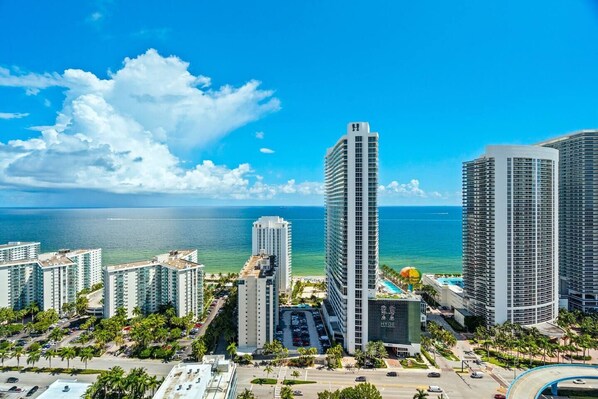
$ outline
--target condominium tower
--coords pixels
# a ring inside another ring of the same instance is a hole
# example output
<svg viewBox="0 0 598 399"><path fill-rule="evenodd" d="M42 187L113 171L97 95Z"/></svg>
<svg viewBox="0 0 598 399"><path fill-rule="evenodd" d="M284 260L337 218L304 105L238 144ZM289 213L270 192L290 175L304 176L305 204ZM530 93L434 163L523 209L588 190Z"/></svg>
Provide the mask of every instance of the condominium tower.
<svg viewBox="0 0 598 399"><path fill-rule="evenodd" d="M559 150L559 253L560 291L562 298L568 299L568 309L586 312L598 312L598 130L582 130L538 144Z"/></svg>
<svg viewBox="0 0 598 399"><path fill-rule="evenodd" d="M252 236L252 254L256 255L263 253L274 255L277 266L277 277L280 292L287 292L291 289L292 279L291 227L290 223L282 218L277 216L263 216L253 223Z"/></svg>
<svg viewBox="0 0 598 399"><path fill-rule="evenodd" d="M162 305L172 305L175 309L177 316L184 317L190 313L196 318L202 317L203 309L203 265L197 263L197 250L176 250L165 254L159 255L150 260L110 266L106 267L104 281L104 317L111 317L115 315L117 310L122 307L127 311L127 316L132 318L135 308L139 308L145 314L156 312Z"/></svg>
<svg viewBox="0 0 598 399"><path fill-rule="evenodd" d="M7 242L9 243L0 245L0 263L18 260L29 259L36 259L40 251L40 242Z"/></svg>
<svg viewBox="0 0 598 399"><path fill-rule="evenodd" d="M263 347L266 342L273 342L278 318L278 299L275 257L267 254L261 254L251 256L242 269L237 282L238 288L238 347L240 352L252 352Z"/></svg>
<svg viewBox="0 0 598 399"><path fill-rule="evenodd" d="M483 157L463 163L463 258L464 300L466 308L475 315L482 317L488 326L508 321L522 325L536 325L554 320L558 313L558 186L559 156L557 150L536 146L488 146Z"/></svg>
<svg viewBox="0 0 598 399"><path fill-rule="evenodd" d="M349 353L354 353L356 349L364 349L368 341L368 298L374 298L376 294L378 255L378 214L377 201L378 179L378 133L371 133L368 122L352 122L347 125L347 133L339 139L333 147L328 149L325 159L325 190L326 212L325 230L327 295L327 317L336 321L333 325L335 338L340 341Z"/></svg>

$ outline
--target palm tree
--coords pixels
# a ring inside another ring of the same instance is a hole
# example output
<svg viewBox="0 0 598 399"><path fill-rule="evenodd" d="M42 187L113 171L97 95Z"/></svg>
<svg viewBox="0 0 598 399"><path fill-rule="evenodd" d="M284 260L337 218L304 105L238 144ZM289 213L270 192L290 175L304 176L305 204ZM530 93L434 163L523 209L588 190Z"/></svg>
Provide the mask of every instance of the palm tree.
<svg viewBox="0 0 598 399"><path fill-rule="evenodd" d="M33 366L39 361L41 357L41 353L38 351L32 351L34 352L30 352L27 359L27 364L31 364Z"/></svg>
<svg viewBox="0 0 598 399"><path fill-rule="evenodd" d="M256 399L256 397L253 393L253 392L246 388L246 389L237 396L237 399Z"/></svg>
<svg viewBox="0 0 598 399"><path fill-rule="evenodd" d="M415 390L417 391L417 393L413 395L413 399L424 399L428 398L429 394L424 390L419 388Z"/></svg>
<svg viewBox="0 0 598 399"><path fill-rule="evenodd" d="M59 350L58 354L63 362L66 358L67 362L67 369L70 368L70 360L75 358L76 357L76 353L75 348L71 347L64 347Z"/></svg>
<svg viewBox="0 0 598 399"><path fill-rule="evenodd" d="M56 341L54 342L59 342L63 339L66 334L66 331L62 328L56 328L52 330L52 331L49 335L49 337L50 339Z"/></svg>
<svg viewBox="0 0 598 399"><path fill-rule="evenodd" d="M88 361L94 358L94 350L90 347L83 347L79 352L79 354L81 361L85 363L85 369L87 369Z"/></svg>
<svg viewBox="0 0 598 399"><path fill-rule="evenodd" d="M52 367L51 364L52 358L56 357L57 355L57 351L54 349L48 349L44 354L43 352L43 357L49 362L49 366L50 368Z"/></svg>
<svg viewBox="0 0 598 399"><path fill-rule="evenodd" d="M143 313L141 307L137 306L135 306L132 312L132 313L134 317L138 317L142 315Z"/></svg>
<svg viewBox="0 0 598 399"><path fill-rule="evenodd" d="M291 388L287 386L284 386L281 390L280 394L280 398L283 399L293 399L294 397L293 392Z"/></svg>
<svg viewBox="0 0 598 399"><path fill-rule="evenodd" d="M237 347L235 342L231 342L226 349L228 353L231 357L233 360L237 353Z"/></svg>
<svg viewBox="0 0 598 399"><path fill-rule="evenodd" d="M19 367L20 363L20 357L22 356L24 349L23 347L19 346L18 346L14 348L13 353L13 358L14 356L17 360L17 367Z"/></svg>
<svg viewBox="0 0 598 399"><path fill-rule="evenodd" d="M157 377L152 375L147 380L147 389L152 391L152 396L155 395L155 392L157 388L161 385L162 381L158 380L158 378Z"/></svg>
<svg viewBox="0 0 598 399"><path fill-rule="evenodd" d="M7 349L3 349L5 350L0 350L0 358L2 366L3 368L5 360L10 358L11 356Z"/></svg>
<svg viewBox="0 0 598 399"><path fill-rule="evenodd" d="M295 370L291 373L291 374L294 379L297 379L300 375L299 371Z"/></svg>
<svg viewBox="0 0 598 399"><path fill-rule="evenodd" d="M267 377L268 379L269 375L269 374L273 372L273 370L272 366L268 364L264 368L265 373L266 371Z"/></svg>

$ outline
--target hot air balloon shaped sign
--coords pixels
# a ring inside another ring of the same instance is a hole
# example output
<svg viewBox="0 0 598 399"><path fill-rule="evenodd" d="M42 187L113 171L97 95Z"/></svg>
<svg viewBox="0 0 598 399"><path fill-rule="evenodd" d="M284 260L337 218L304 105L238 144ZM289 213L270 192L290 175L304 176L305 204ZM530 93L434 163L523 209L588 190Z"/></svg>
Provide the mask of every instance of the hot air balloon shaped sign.
<svg viewBox="0 0 598 399"><path fill-rule="evenodd" d="M413 289L413 285L419 283L421 279L421 272L414 267L409 266L402 269L401 268L400 275L402 278L408 285L408 290L411 292Z"/></svg>

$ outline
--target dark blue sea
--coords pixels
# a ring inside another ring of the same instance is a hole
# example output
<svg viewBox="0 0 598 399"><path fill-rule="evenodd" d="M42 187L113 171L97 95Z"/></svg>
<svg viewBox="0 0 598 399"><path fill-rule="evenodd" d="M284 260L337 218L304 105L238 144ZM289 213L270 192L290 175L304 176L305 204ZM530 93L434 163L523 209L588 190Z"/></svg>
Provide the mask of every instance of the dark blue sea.
<svg viewBox="0 0 598 399"><path fill-rule="evenodd" d="M293 275L324 275L324 207L179 207L175 208L112 208L58 209L0 208L0 243L11 241L40 241L44 252L67 248L103 248L104 264L114 264L150 258L154 255L178 248L198 248L200 261L205 265L207 272L238 272L251 253L251 223L261 216L278 215L292 222L293 238ZM461 272L461 207L379 207L380 263L399 268L407 265L418 267L423 272Z"/></svg>

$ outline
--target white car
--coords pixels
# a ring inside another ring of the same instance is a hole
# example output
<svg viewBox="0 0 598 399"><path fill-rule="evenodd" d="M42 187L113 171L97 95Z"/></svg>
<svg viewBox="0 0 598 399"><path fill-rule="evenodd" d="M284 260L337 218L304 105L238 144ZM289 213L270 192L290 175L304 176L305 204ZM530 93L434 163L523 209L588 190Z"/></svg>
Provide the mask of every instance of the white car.
<svg viewBox="0 0 598 399"><path fill-rule="evenodd" d="M428 392L443 392L442 388L438 387L440 386L430 385L428 388Z"/></svg>
<svg viewBox="0 0 598 399"><path fill-rule="evenodd" d="M471 373L471 378L480 378L480 379L484 377L484 373L479 371L475 371Z"/></svg>
<svg viewBox="0 0 598 399"><path fill-rule="evenodd" d="M572 381L574 384L585 384L585 381L581 379L576 379Z"/></svg>

